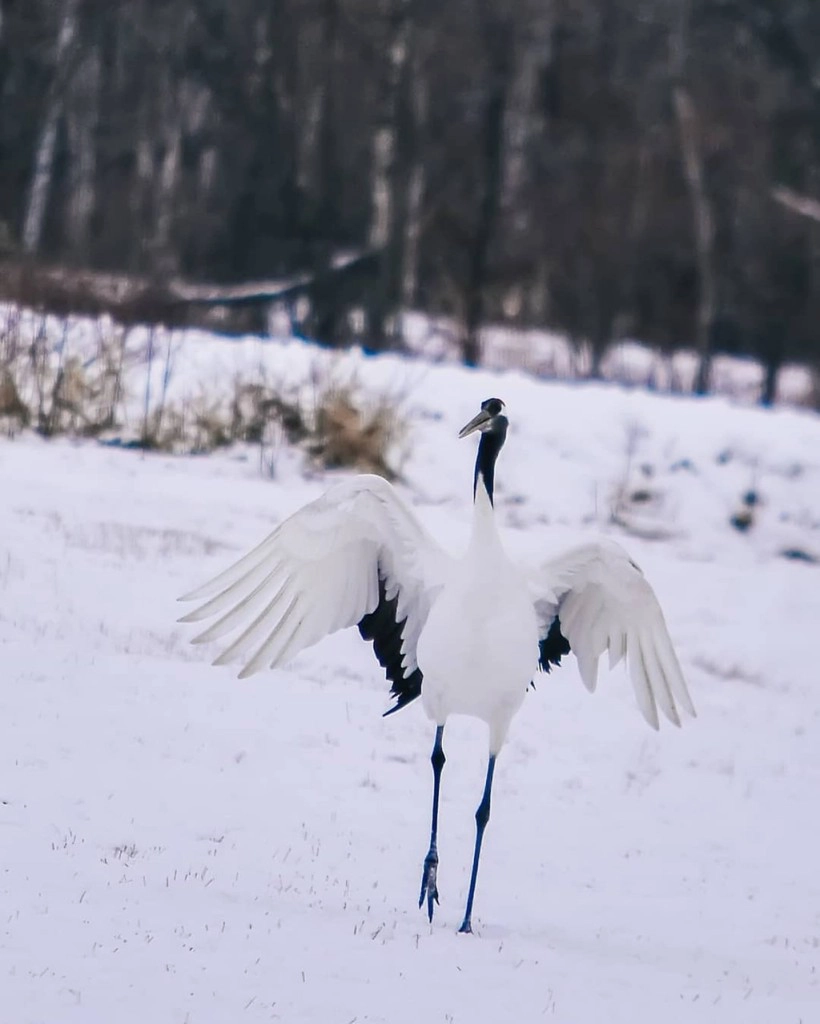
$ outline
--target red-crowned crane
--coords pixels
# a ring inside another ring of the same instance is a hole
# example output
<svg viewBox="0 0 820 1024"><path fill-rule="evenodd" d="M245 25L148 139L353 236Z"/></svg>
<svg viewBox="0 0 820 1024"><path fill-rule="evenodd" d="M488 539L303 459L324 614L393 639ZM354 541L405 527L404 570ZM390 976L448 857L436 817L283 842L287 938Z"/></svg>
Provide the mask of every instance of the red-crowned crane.
<svg viewBox="0 0 820 1024"><path fill-rule="evenodd" d="M218 617L194 642L214 641L238 633L214 663L242 662L241 677L282 664L329 633L354 624L370 642L392 685L395 712L420 696L424 709L437 728L431 760L434 780L430 845L424 861L419 907L426 901L430 921L437 901L437 831L445 723L451 714L468 714L486 722L489 729L489 759L484 790L476 815L476 836L469 889L461 932L472 932L472 913L483 833L489 819L494 764L538 666L547 671L571 650L576 656L583 682L594 691L599 657L607 651L611 667L626 657L639 708L650 726L658 728L658 707L673 724L680 725L678 708L695 714L656 596L640 570L619 545L608 541L582 544L530 571L521 570L505 553L495 522L493 499L495 465L509 426L502 401L489 398L458 436L481 432L475 466L473 524L466 551L460 559L449 556L424 529L390 483L374 475L357 475L335 486L280 524L261 544L220 575L181 600L207 600L180 621L184 623Z"/></svg>

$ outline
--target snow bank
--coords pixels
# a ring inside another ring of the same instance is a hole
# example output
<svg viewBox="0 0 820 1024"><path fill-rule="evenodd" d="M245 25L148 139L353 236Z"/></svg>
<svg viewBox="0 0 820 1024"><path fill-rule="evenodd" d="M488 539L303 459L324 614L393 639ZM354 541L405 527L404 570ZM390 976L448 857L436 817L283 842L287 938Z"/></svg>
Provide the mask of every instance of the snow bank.
<svg viewBox="0 0 820 1024"><path fill-rule="evenodd" d="M455 435L482 399L494 394L507 401L512 431L498 466L498 509L510 549L533 558L572 535L607 532L626 544L658 590L700 715L683 729L650 733L637 713L627 679L616 669L589 698L571 662L530 693L500 760L471 937L458 936L486 751L484 727L466 719L449 725L440 837L442 904L431 930L415 904L429 826L431 727L418 706L384 721L388 689L369 649L349 632L328 639L285 669L238 683L177 628L175 597L218 569L328 482L303 476L299 453L281 449L273 481L261 475L255 450L241 447L205 458L179 458L27 436L0 443L0 826L3 836L0 1019L12 1021L186 1022L471 1022L554 1020L576 1024L811 1021L819 1003L820 841L813 826L820 783L820 693L814 668L820 607L820 567L782 555L784 549L820 554L820 419L806 412L736 408L724 399L665 398L615 387L537 382L519 373L473 372L390 357L334 356L295 342L238 344L203 336L174 352L173 395L259 370L307 388L318 361L396 398L410 426L402 489L429 527L455 548L465 541L473 448ZM752 529L740 534L728 520L750 488L758 494Z"/></svg>

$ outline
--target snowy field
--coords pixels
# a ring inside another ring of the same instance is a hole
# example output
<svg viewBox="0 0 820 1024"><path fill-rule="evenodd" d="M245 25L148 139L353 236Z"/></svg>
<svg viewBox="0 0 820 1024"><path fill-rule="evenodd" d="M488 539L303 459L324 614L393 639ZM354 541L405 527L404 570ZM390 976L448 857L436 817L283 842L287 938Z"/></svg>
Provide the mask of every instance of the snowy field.
<svg viewBox="0 0 820 1024"><path fill-rule="evenodd" d="M441 905L431 928L415 904L429 833L432 727L417 704L386 720L387 688L371 651L353 632L333 636L284 669L237 682L231 669L210 668L208 652L189 646L175 597L216 572L329 482L304 475L298 452L277 451L273 478L260 474L258 452L244 448L202 458L162 456L24 435L0 444L0 1023L5 1024L224 1024L275 1020L321 1024L488 1024L553 1020L567 1024L809 1024L820 1019L820 763L817 640L820 618L820 418L808 413L734 408L725 401L663 398L613 387L537 383L524 377L349 356L359 381L400 395L408 425L402 491L431 530L457 548L466 536L474 445L455 436L486 396L506 400L512 429L498 466L497 505L510 549L536 559L570 536L606 533L625 544L658 590L700 716L680 730L646 728L621 669L602 676L596 696L585 693L572 660L530 691L500 758L476 901L475 936L459 936L486 756L486 729L476 721L453 719L448 727L439 843ZM212 361L214 382L250 356L246 346L217 341L191 358ZM271 346L265 356L296 379L323 356L297 345ZM753 529L741 534L728 524L749 489L758 495Z"/></svg>

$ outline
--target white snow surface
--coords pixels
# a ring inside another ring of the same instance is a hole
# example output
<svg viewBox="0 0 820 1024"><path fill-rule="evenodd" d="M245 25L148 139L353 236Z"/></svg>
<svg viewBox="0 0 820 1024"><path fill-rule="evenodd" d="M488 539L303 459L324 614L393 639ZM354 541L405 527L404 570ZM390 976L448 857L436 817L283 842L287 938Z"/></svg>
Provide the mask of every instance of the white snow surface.
<svg viewBox="0 0 820 1024"><path fill-rule="evenodd" d="M466 541L474 447L455 433L492 394L506 401L512 429L497 470L497 510L510 550L535 560L569 539L607 533L627 546L659 593L699 717L655 734L641 721L624 671L603 672L594 697L584 692L572 657L528 694L499 761L477 892L473 936L459 935L486 759L486 727L470 719L452 719L446 732L439 847L441 903L431 928L416 904L429 827L433 728L418 703L385 720L388 687L370 649L353 630L329 638L285 668L238 683L231 669L209 668L209 652L189 645L175 597L217 572L330 482L305 473L299 452L280 450L273 479L260 474L258 452L242 448L200 458L162 456L26 435L0 443L0 1021L4 1024L285 1022L472 1024L553 1020L570 1024L797 1024L820 1020L820 829L820 689L816 661L820 608L820 565L783 557L783 550L820 556L820 418L804 411L739 409L720 399L663 398L616 387L539 383L520 374L480 372L352 353L341 362L367 388L396 393L408 425L401 491L428 527L455 549ZM328 355L304 345L201 340L180 353L174 387L206 365L215 383L256 359L297 382ZM754 528L741 535L728 522L749 488L759 495Z"/></svg>

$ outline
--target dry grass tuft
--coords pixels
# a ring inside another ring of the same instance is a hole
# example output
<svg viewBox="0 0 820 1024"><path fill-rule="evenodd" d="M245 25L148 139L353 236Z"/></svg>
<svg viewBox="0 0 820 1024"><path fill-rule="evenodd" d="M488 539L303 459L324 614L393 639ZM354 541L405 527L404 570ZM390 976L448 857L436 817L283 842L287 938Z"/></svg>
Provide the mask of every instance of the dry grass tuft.
<svg viewBox="0 0 820 1024"><path fill-rule="evenodd" d="M20 429L29 425L30 417L29 409L22 401L14 378L8 368L4 366L0 370L0 421L6 434L12 436Z"/></svg>
<svg viewBox="0 0 820 1024"><path fill-rule="evenodd" d="M400 432L401 424L394 405L386 400L378 401L369 408L361 408L349 387L330 387L323 394L316 410L314 428L304 443L312 459L324 468L353 468L361 472L375 473L393 481L398 473L389 463L389 454Z"/></svg>
<svg viewBox="0 0 820 1024"><path fill-rule="evenodd" d="M275 454L282 443L302 450L312 466L330 469L349 468L396 479L397 442L404 430L394 401L385 396L368 394L356 381L344 380L326 363L318 363L301 387L268 381L261 367L255 379L237 378L218 388L171 400L175 356L185 341L184 334L149 329L147 342L141 343L124 328L104 319L93 322L96 333L89 336L86 323L81 344L71 332L76 322L22 313L12 306L0 314L0 429L10 436L29 426L47 438L63 435L101 438L130 447L183 454L207 452L236 443L258 444L267 470L273 473Z"/></svg>
<svg viewBox="0 0 820 1024"><path fill-rule="evenodd" d="M117 412L123 398L123 376L127 331L102 321L97 322L93 350L84 357L70 349L70 321L63 321L61 330L55 333L48 317L31 315L24 321L19 309L6 309L0 325L0 418L8 435L13 435L20 428L30 426L46 437L68 434L79 436L96 436L115 425Z"/></svg>

